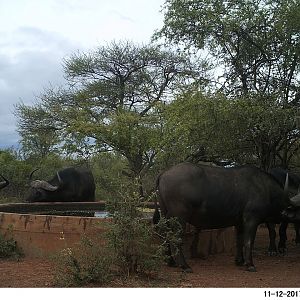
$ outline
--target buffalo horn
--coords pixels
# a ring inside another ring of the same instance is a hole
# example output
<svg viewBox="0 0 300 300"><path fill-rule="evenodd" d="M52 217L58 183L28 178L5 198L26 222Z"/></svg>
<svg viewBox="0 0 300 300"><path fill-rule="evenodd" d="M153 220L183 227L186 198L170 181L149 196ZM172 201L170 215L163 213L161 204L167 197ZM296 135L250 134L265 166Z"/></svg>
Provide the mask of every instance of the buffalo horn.
<svg viewBox="0 0 300 300"><path fill-rule="evenodd" d="M284 197L289 199L289 189L288 191L289 187L289 177L288 173L286 173L286 177L284 187Z"/></svg>
<svg viewBox="0 0 300 300"><path fill-rule="evenodd" d="M287 194L288 194L289 182L289 176L287 172L286 176L284 188L284 192Z"/></svg>
<svg viewBox="0 0 300 300"><path fill-rule="evenodd" d="M32 177L34 173L38 170L40 169L38 168L35 169L30 173L29 180L32 180Z"/></svg>
<svg viewBox="0 0 300 300"><path fill-rule="evenodd" d="M59 172L57 172L57 177L60 185L61 183L62 185L62 180L59 174Z"/></svg>
<svg viewBox="0 0 300 300"><path fill-rule="evenodd" d="M30 185L31 185L32 188L41 189L43 189L49 191L56 191L58 188L58 186L54 186L49 183L45 181L39 180L34 180L36 181L32 181Z"/></svg>

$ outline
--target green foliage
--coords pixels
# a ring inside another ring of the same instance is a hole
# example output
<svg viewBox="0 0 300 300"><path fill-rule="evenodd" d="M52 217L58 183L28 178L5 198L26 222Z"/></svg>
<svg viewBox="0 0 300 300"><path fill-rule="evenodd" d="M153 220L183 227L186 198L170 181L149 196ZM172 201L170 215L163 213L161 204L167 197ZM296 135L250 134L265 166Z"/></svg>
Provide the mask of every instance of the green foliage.
<svg viewBox="0 0 300 300"><path fill-rule="evenodd" d="M129 187L123 187L118 199L107 203L107 208L113 215L112 223L109 224L107 237L108 245L114 255L114 265L118 268L118 272L126 276L134 274L150 274L158 269L162 262L163 256L161 247L153 242L154 240L153 230L151 226L151 220L146 218L143 214L141 208L143 207L135 186L137 183Z"/></svg>
<svg viewBox="0 0 300 300"><path fill-rule="evenodd" d="M33 107L29 107L23 104L24 103L19 103L16 107L15 114L18 120L18 132L22 137L22 142L23 153L26 153L26 157L32 157L40 159L45 157L51 153L57 152L56 145L59 141L58 135L55 127L48 123L47 123L47 114L40 105ZM22 122L19 120L24 120L25 118L28 122Z"/></svg>
<svg viewBox="0 0 300 300"><path fill-rule="evenodd" d="M229 99L221 94L205 95L197 92L182 95L167 107L165 111L166 124L164 134L166 145L169 150L162 153L168 155L170 159L180 161L188 159L195 161L200 160L219 161L228 161L243 164L248 163L257 165L264 169L279 164L289 163L290 159L299 148L299 133L296 121L298 113L296 108L292 106L284 107L274 98L256 95ZM288 153L288 157L284 157L284 153Z"/></svg>
<svg viewBox="0 0 300 300"><path fill-rule="evenodd" d="M167 218L161 216L159 221L157 225L156 223L154 227L154 232L161 244L161 249L163 249L164 257L165 260L169 260L172 258L167 256L168 254L168 247L172 248L171 249L173 259L176 259L176 257L179 252L179 246L182 245L182 227L180 223L177 218L172 217L174 218L165 219Z"/></svg>
<svg viewBox="0 0 300 300"><path fill-rule="evenodd" d="M111 221L105 224L105 233L98 236L93 236L93 239L84 238L77 246L65 249L53 258L56 265L56 284L60 286L82 286L90 283L105 284L114 277L142 276L146 275L151 276L156 273L162 263L164 257L163 253L164 243L155 241L155 234L151 225L151 220L144 215L143 210L143 206L137 192L136 183L132 183L127 186L123 186L120 190L117 198L107 202L106 207L110 212L112 216ZM169 229L163 231L170 233ZM169 233L167 236L172 241ZM100 226L104 226L102 221Z"/></svg>
<svg viewBox="0 0 300 300"><path fill-rule="evenodd" d="M70 248L66 248L52 258L56 266L55 273L55 285L60 287L81 286L92 283L104 284L110 280L112 275L111 270L111 256L95 237L91 240L90 238L84 237L77 246Z"/></svg>
<svg viewBox="0 0 300 300"><path fill-rule="evenodd" d="M215 1L209 0L202 1L192 0L185 1L175 0L167 0L165 6L163 27L156 35L160 37L166 37L168 41L176 44L181 42L188 48L193 46L197 49L207 49L215 62L216 70L219 75L219 83L227 94L245 94L249 92L257 92L263 94L275 94L283 102L289 102L298 99L296 96L299 91L299 82L297 78L299 73L299 43L300 39L299 28L300 8L299 0L251 0L247 1L233 0L227 1L219 0Z"/></svg>
<svg viewBox="0 0 300 300"><path fill-rule="evenodd" d="M7 149L9 150L0 151L0 173L8 179L10 183L8 186L1 190L0 195L1 193L1 202L18 202L18 199L23 197L22 196L26 188L26 184L28 184L28 179L29 175L32 170L31 166L28 162L21 159L16 152L11 149Z"/></svg>
<svg viewBox="0 0 300 300"><path fill-rule="evenodd" d="M18 259L23 256L23 252L21 248L19 247L18 247L17 243L14 239L13 237L10 229L8 229L5 234L1 234L0 232L0 258L9 258Z"/></svg>
<svg viewBox="0 0 300 300"><path fill-rule="evenodd" d="M130 178L126 175L124 175L124 170L128 169L128 164L126 160L120 155L112 153L99 153L91 158L89 164L93 173L95 181L96 187L96 199L101 200L108 201L112 201L118 194L122 185L130 185Z"/></svg>

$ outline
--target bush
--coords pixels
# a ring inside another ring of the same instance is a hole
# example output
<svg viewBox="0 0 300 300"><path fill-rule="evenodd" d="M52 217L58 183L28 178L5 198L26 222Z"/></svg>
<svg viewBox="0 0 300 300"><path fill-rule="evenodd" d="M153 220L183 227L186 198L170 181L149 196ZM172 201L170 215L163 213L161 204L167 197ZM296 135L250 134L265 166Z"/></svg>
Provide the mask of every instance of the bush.
<svg viewBox="0 0 300 300"><path fill-rule="evenodd" d="M106 248L99 246L100 243L85 237L81 239L79 244L72 248L66 248L53 257L56 266L55 277L55 284L62 287L77 286L82 286L91 283L95 283L103 284L111 278L111 256L106 252Z"/></svg>
<svg viewBox="0 0 300 300"><path fill-rule="evenodd" d="M178 253L179 253L179 247L182 246L182 227L180 223L177 218L173 217L173 218L166 219L165 217L161 217L158 223L154 226L154 230L155 234L162 242L161 246L164 252L164 256L166 261L170 262L174 260L175 261L176 261ZM169 257L170 253L168 251L168 245L173 253Z"/></svg>
<svg viewBox="0 0 300 300"><path fill-rule="evenodd" d="M146 218L142 211L143 205L137 191L138 182L136 182L131 186L121 187L119 197L114 200L107 203L107 208L113 216L107 235L108 246L111 250L114 256L114 264L120 274L127 276L134 274L141 274L145 275L157 270L162 263L163 257L163 251L159 244L154 243L154 233L153 228L151 225L152 220Z"/></svg>
<svg viewBox="0 0 300 300"><path fill-rule="evenodd" d="M23 252L21 248L18 247L17 243L13 238L11 235L11 231L10 230L5 234L0 234L0 258L9 258L18 259L23 256Z"/></svg>

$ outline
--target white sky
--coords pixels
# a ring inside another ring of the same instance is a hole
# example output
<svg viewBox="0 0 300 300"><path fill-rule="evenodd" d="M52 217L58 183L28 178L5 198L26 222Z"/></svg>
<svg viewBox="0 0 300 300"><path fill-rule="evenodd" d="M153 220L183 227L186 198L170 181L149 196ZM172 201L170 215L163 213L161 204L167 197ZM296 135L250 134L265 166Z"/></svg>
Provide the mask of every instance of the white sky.
<svg viewBox="0 0 300 300"><path fill-rule="evenodd" d="M63 82L62 59L79 50L91 50L100 45L104 45L113 40L128 40L138 43L148 43L155 29L161 29L163 22L163 16L161 11L164 0L11 0L0 0L0 148L4 148L17 145L19 137L16 132L16 121L13 113L15 104L21 101L27 104L34 102L35 98L48 84L57 85Z"/></svg>

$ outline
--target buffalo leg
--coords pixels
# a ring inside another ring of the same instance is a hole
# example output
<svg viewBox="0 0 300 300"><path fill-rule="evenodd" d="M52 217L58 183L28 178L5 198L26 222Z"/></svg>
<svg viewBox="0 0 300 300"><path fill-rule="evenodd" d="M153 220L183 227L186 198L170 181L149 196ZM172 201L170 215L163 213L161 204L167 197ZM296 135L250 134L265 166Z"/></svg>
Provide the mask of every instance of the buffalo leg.
<svg viewBox="0 0 300 300"><path fill-rule="evenodd" d="M239 226L235 226L236 240L236 249L235 264L239 266L243 265L244 263L243 246L244 242L243 237L243 226L241 225Z"/></svg>
<svg viewBox="0 0 300 300"><path fill-rule="evenodd" d="M195 228L193 239L190 250L191 250L191 256L192 258L196 258L199 257L198 251L198 247L199 237L200 230Z"/></svg>
<svg viewBox="0 0 300 300"><path fill-rule="evenodd" d="M170 241L167 241L167 253L168 265L171 266L176 266L177 261L177 265L183 269L183 271L188 272L192 272L192 270L188 264L187 263L184 256L182 245L185 231L186 223L183 221L178 220L181 226L180 231L180 241L179 241L175 243L170 243ZM173 253L175 252L176 254L173 258L172 251ZM171 249L175 247L177 249ZM166 217L169 218L169 216Z"/></svg>
<svg viewBox="0 0 300 300"><path fill-rule="evenodd" d="M247 222L245 222L244 237L245 260L245 265L248 271L253 272L257 271L256 270L255 265L254 267L252 255L253 247L257 229L258 223L249 221Z"/></svg>
<svg viewBox="0 0 300 300"><path fill-rule="evenodd" d="M169 240L167 238L166 243L166 247L165 252L167 265L171 267L176 267L176 262L173 257L172 254L171 244ZM170 227L169 221L167 221L167 226Z"/></svg>
<svg viewBox="0 0 300 300"><path fill-rule="evenodd" d="M276 239L276 235L275 224L273 223L266 223L267 229L268 227L269 235L269 245L268 252L269 256L272 256L277 255Z"/></svg>
<svg viewBox="0 0 300 300"><path fill-rule="evenodd" d="M167 265L171 267L176 267L176 263L172 255L171 246L169 242L167 242L167 246L166 253L165 253L167 257Z"/></svg>
<svg viewBox="0 0 300 300"><path fill-rule="evenodd" d="M179 221L181 225L181 232L180 237L181 235L181 240L177 246L178 248L178 264L183 270L184 271L189 273L193 271L192 270L191 267L187 264L183 251L183 243L184 235L186 227L186 222L182 221Z"/></svg>
<svg viewBox="0 0 300 300"><path fill-rule="evenodd" d="M279 235L280 239L278 245L278 249L279 253L284 254L286 254L286 243L287 237L286 232L288 224L287 222L283 222L280 224L279 231Z"/></svg>
<svg viewBox="0 0 300 300"><path fill-rule="evenodd" d="M295 222L294 226L296 235L295 239L295 243L298 244L300 243L300 235L299 231L300 227L300 224L296 224Z"/></svg>

